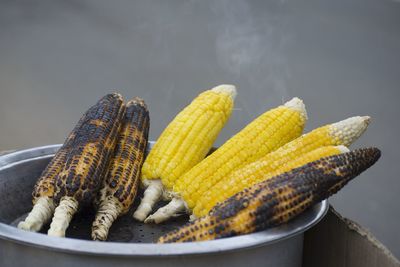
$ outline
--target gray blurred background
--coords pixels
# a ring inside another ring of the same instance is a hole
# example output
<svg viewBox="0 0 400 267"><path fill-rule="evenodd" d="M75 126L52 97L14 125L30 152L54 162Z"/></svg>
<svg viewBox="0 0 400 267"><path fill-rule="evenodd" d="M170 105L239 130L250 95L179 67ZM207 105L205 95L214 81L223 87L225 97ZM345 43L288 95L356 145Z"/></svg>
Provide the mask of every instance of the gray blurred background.
<svg viewBox="0 0 400 267"><path fill-rule="evenodd" d="M140 95L149 104L151 119L151 139L155 139L176 113L201 91L222 83L233 83L239 88L235 112L218 139L218 145L262 112L296 96L305 100L309 115L307 130L354 115L370 115L374 119L368 131L354 146L377 146L383 150L382 159L371 169L350 184L330 201L337 210L370 230L400 258L399 156L400 150L399 134L400 58L400 1L378 0L302 1L298 0L274 1L65 1L3 1L0 5L0 150L17 149L61 142L83 112L100 97L110 91L119 91L127 98Z"/></svg>

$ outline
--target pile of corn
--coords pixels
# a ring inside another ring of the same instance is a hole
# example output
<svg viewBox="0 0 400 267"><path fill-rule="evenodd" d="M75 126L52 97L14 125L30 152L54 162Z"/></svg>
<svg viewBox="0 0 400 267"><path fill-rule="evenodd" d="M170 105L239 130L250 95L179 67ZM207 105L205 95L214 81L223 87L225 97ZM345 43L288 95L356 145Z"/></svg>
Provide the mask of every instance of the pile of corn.
<svg viewBox="0 0 400 267"><path fill-rule="evenodd" d="M160 243L208 240L254 232L289 221L309 207L337 192L349 181L374 164L381 157L378 148L368 148L351 151L347 148L365 131L370 121L368 116L358 116L320 127L308 133L302 134L308 117L302 100L295 98L260 115L208 156L210 149L232 113L237 89L232 85L221 85L201 93L172 120L160 136L146 158L145 154L149 129L149 113L143 99L135 98L125 104L119 94L109 94L101 99L84 114L38 180L33 191L33 208L26 219L17 226L23 230L38 231L51 219L49 235L63 237L72 218L80 207L94 203L97 211L92 227L92 240L106 240L112 223L120 216L127 213L135 199L139 183L145 188L140 204L132 216L136 219L148 223L159 223L184 213L190 214L192 222L183 227L160 238ZM162 199L170 201L152 214L155 204Z"/></svg>

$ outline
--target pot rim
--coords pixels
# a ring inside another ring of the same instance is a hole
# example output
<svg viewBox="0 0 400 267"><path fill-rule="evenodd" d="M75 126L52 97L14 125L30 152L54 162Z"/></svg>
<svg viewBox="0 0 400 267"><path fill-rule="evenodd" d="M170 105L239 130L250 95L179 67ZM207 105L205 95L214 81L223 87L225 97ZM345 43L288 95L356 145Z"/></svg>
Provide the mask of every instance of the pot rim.
<svg viewBox="0 0 400 267"><path fill-rule="evenodd" d="M89 254L101 256L126 256L143 257L166 256L174 256L217 253L244 249L271 244L301 234L319 222L327 213L329 206L328 201L324 200L286 224L255 233L216 240L186 243L157 244L153 243L133 243L111 242L101 242L67 238L61 239L57 237L53 237L38 233L28 232L0 222L0 239L6 240L30 246L40 247L45 249L59 251L76 254ZM52 157L57 150L61 145L55 144L16 151L2 156L0 156L0 172L3 170L24 162ZM150 147L155 142L149 142Z"/></svg>

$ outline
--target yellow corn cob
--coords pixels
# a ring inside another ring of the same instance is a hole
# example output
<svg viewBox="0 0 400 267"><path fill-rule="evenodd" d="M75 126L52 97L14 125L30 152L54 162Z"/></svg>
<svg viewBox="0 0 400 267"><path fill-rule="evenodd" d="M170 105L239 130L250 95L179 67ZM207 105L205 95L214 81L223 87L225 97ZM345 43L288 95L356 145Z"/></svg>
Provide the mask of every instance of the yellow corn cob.
<svg viewBox="0 0 400 267"><path fill-rule="evenodd" d="M231 85L221 85L209 90L203 92L178 114L162 133L143 164L142 171L142 181L146 189L142 200L133 217L142 222L151 211L153 206L165 191L171 189L176 179L186 172L204 158L231 114L236 93L235 87Z"/></svg>
<svg viewBox="0 0 400 267"><path fill-rule="evenodd" d="M193 211L194 215L198 217L207 214L210 209L217 203L223 201L231 196L247 187L266 179L266 175L278 169L287 162L290 162L313 150L324 146L339 145L343 145L348 146L356 140L366 129L369 123L370 117L353 117L348 119L318 128L288 143L277 150L238 170L205 193L198 201Z"/></svg>
<svg viewBox="0 0 400 267"><path fill-rule="evenodd" d="M77 129L72 148L66 159L65 165L60 173L56 176L56 184L54 198L55 202L60 204L55 210L53 218L48 234L54 236L65 236L65 232L73 215L77 210L79 205L86 205L92 202L92 200L100 185L105 169L108 165L109 158L114 148L119 128L124 111L124 107L122 101L122 97L118 94L109 94L104 97L94 106L90 110L87 114L81 126Z"/></svg>
<svg viewBox="0 0 400 267"><path fill-rule="evenodd" d="M176 181L172 191L178 196L171 201L168 205L160 209L155 213L147 218L145 222L154 222L159 223L187 209L192 209L200 196L211 188L222 179L229 176L232 172L276 149L288 142L300 136L303 130L307 117L305 108L301 99L294 98L285 104L266 112L258 117L209 156L194 167Z"/></svg>
<svg viewBox="0 0 400 267"><path fill-rule="evenodd" d="M308 208L337 192L351 180L375 163L380 158L380 151L376 148L365 148L342 154L323 158L257 184L240 192L213 208L209 214L194 221L172 232L160 237L158 243L189 242L217 239L260 231L265 229L285 223L294 218Z"/></svg>
<svg viewBox="0 0 400 267"><path fill-rule="evenodd" d="M92 240L106 240L107 238L109 229L118 216L127 213L135 198L139 181L140 171L142 166L147 145L149 126L149 114L146 106L143 100L139 98L135 98L127 103L125 115L119 135L118 140L108 173L103 181L103 186L99 194L98 209L95 219L92 226Z"/></svg>
<svg viewBox="0 0 400 267"><path fill-rule="evenodd" d="M18 224L18 228L29 231L37 232L41 229L43 225L49 221L54 212L55 206L53 198L55 190L55 184L56 176L60 173L64 166L67 156L73 145L77 131L81 126L87 115L90 110L82 116L70 134L69 134L62 147L57 151L52 159L41 174L35 185L32 195L33 197L32 201L34 206L24 221L23 221Z"/></svg>
<svg viewBox="0 0 400 267"><path fill-rule="evenodd" d="M236 171L229 177L221 181L203 195L198 201L193 211L192 219L206 215L217 203L222 202L238 192L259 182L264 181L272 177L279 175L310 162L317 160L321 158L342 153L350 151L344 146L327 146L318 148L302 155L298 155L296 158L276 158L276 161L268 160L271 164L265 167L264 171L259 171L255 174L253 173L249 174L254 178L257 174L257 179L249 181L246 176L243 180L238 179L243 177L242 169L249 170L250 166L254 166L258 161L248 165L243 168Z"/></svg>

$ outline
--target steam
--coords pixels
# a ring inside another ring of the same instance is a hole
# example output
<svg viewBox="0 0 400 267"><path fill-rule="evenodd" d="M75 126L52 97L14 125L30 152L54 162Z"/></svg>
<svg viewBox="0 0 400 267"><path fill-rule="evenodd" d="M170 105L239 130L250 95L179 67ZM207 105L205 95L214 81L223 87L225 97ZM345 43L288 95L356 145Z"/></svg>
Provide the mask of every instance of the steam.
<svg viewBox="0 0 400 267"><path fill-rule="evenodd" d="M216 47L218 60L221 65L230 71L235 74L240 75L242 69L245 70L249 69L254 64L259 64L260 56L257 52L263 50L260 38L260 34L257 31L250 13L248 4L243 1L228 1L224 0L215 2L214 6L214 10L217 15L223 22L221 26L217 31Z"/></svg>
<svg viewBox="0 0 400 267"><path fill-rule="evenodd" d="M273 7L272 11L266 10L265 17L266 18L255 20L254 12L247 2L238 0L230 1L226 0L216 1L213 6L213 11L221 23L218 23L216 43L216 52L218 63L225 69L235 76L238 81L244 81L249 84L251 90L255 92L261 96L265 96L267 91L270 98L271 94L282 101L289 98L287 86L287 79L289 76L289 70L286 57L284 53L285 44L290 40L290 35L283 30L285 16L279 13L279 8L285 1L277 1L267 2L267 7ZM265 101L263 107L265 107Z"/></svg>

